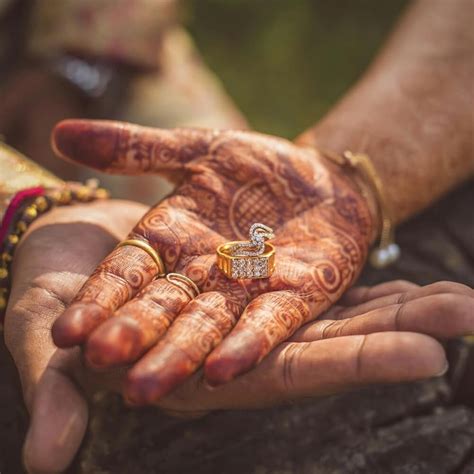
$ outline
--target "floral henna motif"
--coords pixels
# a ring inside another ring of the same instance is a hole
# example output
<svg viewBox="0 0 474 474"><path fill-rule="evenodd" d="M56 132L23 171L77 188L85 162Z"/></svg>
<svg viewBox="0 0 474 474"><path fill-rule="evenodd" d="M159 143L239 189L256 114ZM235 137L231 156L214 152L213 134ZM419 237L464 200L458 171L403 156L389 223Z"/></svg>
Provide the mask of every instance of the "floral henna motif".
<svg viewBox="0 0 474 474"><path fill-rule="evenodd" d="M87 282L78 299L84 314L90 311L93 329L107 317L94 319L93 300L98 297L101 305L111 313L131 299L117 314L117 330L100 333L102 326L90 337L99 348L101 339L107 340L107 347L123 345L129 334L130 320L137 328L132 348L123 359L130 363L152 347L130 372L126 393L134 403L149 403L167 393L198 369L206 359L205 375L212 384L223 383L250 369L305 322L315 318L336 301L355 280L365 260L374 225L366 202L344 171L328 163L313 149L300 147L279 138L241 131L175 130L158 130L107 122L69 121L58 125L54 135L55 148L61 156L93 166L103 171L130 174L152 171L170 176L179 184L174 193L149 211L137 225L128 238L144 239L160 252L168 271L181 272L194 280L204 294L163 316L163 301L177 291L151 283L150 262L125 274L130 255L113 253L101 266L99 272ZM246 239L249 227L253 222L262 222L274 229L277 260L275 273L268 280L228 280L216 267L215 248L226 241ZM155 309L144 300L161 301ZM104 271L114 277L98 278ZM98 288L103 288L104 294L99 296ZM112 327L112 320L103 324Z"/></svg>

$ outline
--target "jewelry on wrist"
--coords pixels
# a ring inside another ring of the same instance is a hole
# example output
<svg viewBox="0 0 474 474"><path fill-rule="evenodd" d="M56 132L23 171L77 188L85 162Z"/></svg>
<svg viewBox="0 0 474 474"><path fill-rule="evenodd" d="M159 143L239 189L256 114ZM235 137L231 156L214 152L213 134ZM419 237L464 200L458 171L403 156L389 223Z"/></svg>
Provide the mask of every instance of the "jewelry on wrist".
<svg viewBox="0 0 474 474"><path fill-rule="evenodd" d="M8 208L15 197L23 192L37 188L44 189L50 189L59 188L65 185L65 182L43 168L13 148L0 141L0 221L4 217Z"/></svg>
<svg viewBox="0 0 474 474"><path fill-rule="evenodd" d="M350 151L346 151L341 155L332 152L322 151L323 155L340 166L347 166L359 172L364 180L370 187L374 195L380 220L379 243L372 251L369 257L370 264L376 268L384 268L395 262L399 257L401 252L399 247L395 242L395 238L394 233L395 229L392 214L386 198L384 187L383 183L380 178L368 155L364 153L354 153Z"/></svg>
<svg viewBox="0 0 474 474"><path fill-rule="evenodd" d="M109 198L109 194L105 189L98 187L98 180L92 179L84 185L77 183L66 183L61 187L49 189L41 187L29 188L18 192L11 198L0 227L0 331L2 327L2 322L6 309L10 288L11 265L16 247L32 222L54 207L89 202L96 200Z"/></svg>

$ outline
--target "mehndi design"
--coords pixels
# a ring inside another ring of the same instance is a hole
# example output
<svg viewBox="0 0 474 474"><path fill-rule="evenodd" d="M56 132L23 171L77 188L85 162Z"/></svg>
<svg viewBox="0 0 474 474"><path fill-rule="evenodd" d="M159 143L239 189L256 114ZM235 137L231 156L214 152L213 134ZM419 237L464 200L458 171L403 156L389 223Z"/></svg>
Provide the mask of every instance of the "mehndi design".
<svg viewBox="0 0 474 474"><path fill-rule="evenodd" d="M129 374L125 391L129 401L140 404L154 402L168 393L205 363L205 377L210 384L222 384L251 369L277 345L288 338L303 324L315 318L333 304L354 281L362 267L376 226L367 203L345 171L325 161L314 149L297 146L285 140L252 132L185 129L159 130L112 122L70 120L57 125L53 137L54 147L59 155L106 172L129 174L157 173L165 175L178 183L175 192L148 211L127 238L146 240L160 254L168 271L186 275L197 284L202 293L191 301L183 291L164 279L153 280L156 265L147 254L134 247L119 247L109 255L90 278L72 304L53 326L53 338L62 348L85 343L85 356L92 366L106 367L135 363ZM254 280L229 280L216 266L215 249L228 240L245 240L250 226L259 221L275 230L274 244L279 249L275 272L270 278Z"/></svg>

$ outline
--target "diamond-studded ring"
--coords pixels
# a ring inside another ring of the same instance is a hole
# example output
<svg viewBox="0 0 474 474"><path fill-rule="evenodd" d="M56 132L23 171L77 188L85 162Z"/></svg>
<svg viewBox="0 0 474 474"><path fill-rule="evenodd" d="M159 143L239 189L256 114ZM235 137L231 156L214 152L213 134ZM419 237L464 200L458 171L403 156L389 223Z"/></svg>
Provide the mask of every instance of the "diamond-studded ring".
<svg viewBox="0 0 474 474"><path fill-rule="evenodd" d="M264 240L268 238L273 238L273 233L272 229L260 223L256 223L251 226L249 233L250 241L235 241L224 243L217 248L217 263L218 267L228 278L235 279L256 279L267 278L271 276L275 268L275 247Z"/></svg>

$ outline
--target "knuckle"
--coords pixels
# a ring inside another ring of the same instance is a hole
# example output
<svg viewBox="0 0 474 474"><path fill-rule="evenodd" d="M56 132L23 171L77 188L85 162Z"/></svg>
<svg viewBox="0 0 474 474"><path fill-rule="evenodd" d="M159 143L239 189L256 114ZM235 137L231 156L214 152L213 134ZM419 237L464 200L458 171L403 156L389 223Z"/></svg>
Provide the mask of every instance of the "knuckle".
<svg viewBox="0 0 474 474"><path fill-rule="evenodd" d="M332 333L332 337L340 337L345 335L345 332L346 326L350 325L352 319L348 318L341 320L335 321L336 325L335 323Z"/></svg>
<svg viewBox="0 0 474 474"><path fill-rule="evenodd" d="M301 358L306 349L308 348L310 343L288 343L280 355L282 362L280 365L280 373L275 382L275 390L277 394L284 395L286 399L290 393L294 393L297 387L298 368L301 362Z"/></svg>
<svg viewBox="0 0 474 474"><path fill-rule="evenodd" d="M227 304L227 298L223 294L217 291L211 291L199 295L193 300L200 308L207 312L213 313L217 308L221 308Z"/></svg>
<svg viewBox="0 0 474 474"><path fill-rule="evenodd" d="M359 335L359 342L356 348L356 351L354 359L353 378L356 383L362 380L364 375L364 349L367 340L369 336L367 335Z"/></svg>
<svg viewBox="0 0 474 474"><path fill-rule="evenodd" d="M387 283L382 283L380 286L384 285L387 289L390 288L390 293L401 293L399 297L403 298L407 292L414 289L420 287L414 283L407 280L402 279L398 279Z"/></svg>
<svg viewBox="0 0 474 474"><path fill-rule="evenodd" d="M436 307L445 310L457 310L461 306L468 302L470 305L472 310L474 300L465 295L453 293L440 293L435 295L434 295L433 301Z"/></svg>
<svg viewBox="0 0 474 474"><path fill-rule="evenodd" d="M433 289L438 293L461 294L469 295L474 299L474 290L468 286L460 283L448 281L441 281L432 284L431 287Z"/></svg>
<svg viewBox="0 0 474 474"><path fill-rule="evenodd" d="M338 331L339 321L337 320L328 320L324 326L321 333L321 339L328 339L334 336L335 333L336 335Z"/></svg>
<svg viewBox="0 0 474 474"><path fill-rule="evenodd" d="M393 314L392 319L393 317L393 326L395 331L399 331L402 330L402 320L404 311L406 307L406 303L404 301L404 297L400 302L399 300L395 306L394 304Z"/></svg>
<svg viewBox="0 0 474 474"><path fill-rule="evenodd" d="M100 276L105 280L109 280L112 284L117 285L123 287L129 287L129 284L125 277L117 273L112 269L105 267L100 270L99 275Z"/></svg>
<svg viewBox="0 0 474 474"><path fill-rule="evenodd" d="M437 308L442 311L447 313L464 314L473 314L474 310L474 298L461 294L443 293L441 294L435 295L434 303Z"/></svg>
<svg viewBox="0 0 474 474"><path fill-rule="evenodd" d="M185 311L193 316L194 319L199 319L218 331L221 335L226 333L236 324L238 313L235 308L222 293L213 291L202 294L190 302Z"/></svg>
<svg viewBox="0 0 474 474"><path fill-rule="evenodd" d="M294 386L294 374L295 358L297 355L297 346L290 344L283 350L281 355L283 362L281 369L280 377L278 377L277 392L282 394L292 390Z"/></svg>

